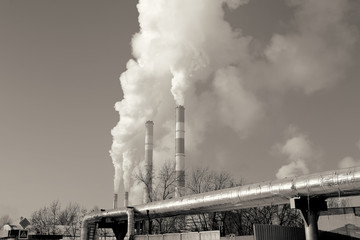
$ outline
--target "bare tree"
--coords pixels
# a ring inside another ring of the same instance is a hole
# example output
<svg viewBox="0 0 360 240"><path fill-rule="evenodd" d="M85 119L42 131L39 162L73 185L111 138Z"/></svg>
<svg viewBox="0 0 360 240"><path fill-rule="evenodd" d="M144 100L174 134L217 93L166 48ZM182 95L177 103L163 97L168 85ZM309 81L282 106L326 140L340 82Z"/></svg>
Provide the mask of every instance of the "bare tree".
<svg viewBox="0 0 360 240"><path fill-rule="evenodd" d="M188 217L188 225L193 230L198 231L217 230L219 229L222 236L233 233L239 235L249 235L253 234L253 224L277 224L285 226L302 226L302 222L300 214L297 210L291 209L289 205L285 205L280 207L276 206L270 206L256 207L232 211L206 213L195 215ZM187 182L188 193L193 194L218 190L242 185L242 180L236 181L233 179L229 173L223 171L219 172L211 171L207 168L195 169L188 177Z"/></svg>
<svg viewBox="0 0 360 240"><path fill-rule="evenodd" d="M135 174L135 179L140 183L144 185L144 189L147 196L151 203L153 200L153 192L151 188L151 182L149 182L147 181L148 177L147 175L150 174L152 179L154 178L154 174L153 172L149 173L147 171L149 170L145 169L141 169L139 168L137 172Z"/></svg>
<svg viewBox="0 0 360 240"><path fill-rule="evenodd" d="M57 225L59 225L59 220L61 205L58 200L54 200L54 201L50 203L48 210L48 220L50 224L51 228L51 233L54 235L59 233L59 230L57 229Z"/></svg>
<svg viewBox="0 0 360 240"><path fill-rule="evenodd" d="M146 170L140 169L136 172L135 177L138 183L143 184L146 192L151 202L155 201L168 199L173 197L175 190L176 176L175 163L167 161L161 167L157 174L152 173L152 179L155 180L152 189L151 189L146 177Z"/></svg>
<svg viewBox="0 0 360 240"><path fill-rule="evenodd" d="M78 235L79 237L81 222L83 218L87 213L87 210L76 203L70 203L64 208L66 209L61 209L61 203L57 200L50 203L49 206L45 206L37 211L33 212L30 219L34 230L40 234L65 234L72 239L75 239ZM60 225L62 226L60 230Z"/></svg>
<svg viewBox="0 0 360 240"><path fill-rule="evenodd" d="M210 173L208 168L200 168L202 169L197 169L193 171L186 181L187 185L188 192L191 194L203 193L204 192L212 191L212 185L211 187L214 178L213 173Z"/></svg>
<svg viewBox="0 0 360 240"><path fill-rule="evenodd" d="M11 224L12 222L12 220L9 215L5 214L7 215L2 215L0 218L0 230L4 225L8 224Z"/></svg>
<svg viewBox="0 0 360 240"><path fill-rule="evenodd" d="M296 209L291 209L290 204L285 204L283 205L279 205L277 209L278 210L276 213L277 217L279 220L279 225L283 226L294 227L303 227L303 220L302 220L300 211Z"/></svg>
<svg viewBox="0 0 360 240"><path fill-rule="evenodd" d="M270 206L256 207L245 209L219 212L205 213L185 217L156 219L150 229L157 233L178 232L182 229L187 228L188 230L201 231L220 230L221 236L233 233L239 235L249 235L253 234L253 224L277 224L285 226L302 226L301 216L297 210L290 209L290 205L285 205L280 207L276 206ZM228 173L224 171L217 172L209 170L208 168L198 168L193 171L187 176L186 185L187 194L196 194L228 188L242 185L242 179L236 180ZM156 187L147 195L151 196L151 201L162 200L168 199L173 197L175 189L176 179L175 163L168 161L161 168L155 176L156 182ZM139 183L145 184L145 175L140 172L135 176Z"/></svg>
<svg viewBox="0 0 360 240"><path fill-rule="evenodd" d="M156 174L152 173L153 184L153 188L151 189L147 181L146 174L146 170L140 168L135 175L135 179L140 183L144 185L144 188L149 198L150 202L169 199L173 197L175 192L176 174L175 163L169 160L164 163ZM149 234L152 232L159 233L178 232L176 221L177 221L177 217L168 218L156 219L153 221L150 219L148 219L149 225Z"/></svg>
<svg viewBox="0 0 360 240"><path fill-rule="evenodd" d="M168 199L173 197L175 192L175 185L177 180L176 176L176 172L175 163L173 162L167 161L161 168L156 179L157 184L154 190L155 192L155 201Z"/></svg>
<svg viewBox="0 0 360 240"><path fill-rule="evenodd" d="M226 228L225 231L227 234L232 233L239 235L253 235L253 224L274 224L283 226L296 227L302 227L303 225L302 219L299 211L295 209L291 209L289 204L284 205L276 206L268 206L256 207L245 209L236 210L228 212L227 211L228 217L225 221L227 223L225 224Z"/></svg>
<svg viewBox="0 0 360 240"><path fill-rule="evenodd" d="M80 230L81 222L84 216L86 215L87 211L86 209L81 207L78 203L69 203L64 210L62 210L59 216L59 224L64 226L68 235L69 238L74 239L80 234Z"/></svg>
<svg viewBox="0 0 360 240"><path fill-rule="evenodd" d="M238 210L234 211L230 211L227 213L227 217L224 222L224 226L226 233L240 235L248 235L246 232L244 224L242 210Z"/></svg>
<svg viewBox="0 0 360 240"><path fill-rule="evenodd" d="M30 221L35 231L39 234L50 234L50 225L48 215L48 209L46 206L32 213Z"/></svg>
<svg viewBox="0 0 360 240"><path fill-rule="evenodd" d="M193 171L187 178L187 189L189 194L196 194L205 192L214 191L222 189L236 186L241 184L241 181L237 182L236 183L230 174L224 171L217 172L211 171L207 168L198 168ZM220 230L222 235L225 235L225 222L227 218L227 212L214 212L212 213L205 213L189 216L187 219L187 224L190 229L197 231Z"/></svg>

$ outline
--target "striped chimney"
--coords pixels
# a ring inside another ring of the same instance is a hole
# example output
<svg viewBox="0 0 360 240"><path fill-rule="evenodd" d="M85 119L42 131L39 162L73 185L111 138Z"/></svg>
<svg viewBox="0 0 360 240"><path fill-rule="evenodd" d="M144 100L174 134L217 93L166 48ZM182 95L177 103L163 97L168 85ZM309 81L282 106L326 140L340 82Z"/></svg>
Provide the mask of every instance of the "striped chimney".
<svg viewBox="0 0 360 240"><path fill-rule="evenodd" d="M125 192L124 199L124 207L128 207L129 193L130 192Z"/></svg>
<svg viewBox="0 0 360 240"><path fill-rule="evenodd" d="M152 192L152 181L153 161L153 127L154 123L151 121L147 121L145 124L146 131L145 136L145 169L146 173L145 177L146 185L144 191L144 203L146 203L150 202L150 195Z"/></svg>
<svg viewBox="0 0 360 240"><path fill-rule="evenodd" d="M114 195L113 204L113 209L116 209L117 208L118 198L118 194L115 193Z"/></svg>
<svg viewBox="0 0 360 240"><path fill-rule="evenodd" d="M185 110L183 106L180 105L176 107L176 129L175 150L176 172L176 180L177 178L175 189L175 197L180 197L184 195L185 179L185 138L184 140L185 132Z"/></svg>

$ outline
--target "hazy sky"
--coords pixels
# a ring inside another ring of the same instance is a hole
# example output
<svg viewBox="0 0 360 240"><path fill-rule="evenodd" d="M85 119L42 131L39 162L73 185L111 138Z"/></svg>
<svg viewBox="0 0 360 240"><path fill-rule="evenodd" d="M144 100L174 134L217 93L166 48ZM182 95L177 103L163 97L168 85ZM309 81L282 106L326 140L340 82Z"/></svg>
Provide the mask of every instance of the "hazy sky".
<svg viewBox="0 0 360 240"><path fill-rule="evenodd" d="M206 78L211 80L211 87L206 81L198 83L185 102L189 127L200 131L202 137L198 138L187 131L187 143L195 143L197 150L187 152L187 168L202 165L214 169L223 169L248 182L269 180L288 175L330 170L348 166L360 162L360 82L359 78L360 68L360 1L335 1L327 5L324 1L283 1L251 0L247 3L232 10L225 6L225 19L241 36L238 50L240 57L235 65L229 60L231 66L208 74ZM139 30L138 15L135 0L108 1L88 0L66 0L58 1L36 0L29 1L1 0L0 5L0 177L2 188L0 202L0 215L9 214L14 218L21 216L29 217L32 212L56 199L65 205L72 200L90 208L96 205L102 208L111 208L112 202L114 169L109 152L112 142L111 130L120 118L113 105L122 99L123 95L119 80L120 74L126 70L126 63L132 57L131 38ZM204 116L195 114L203 106L204 114L215 108L222 116L203 123L205 130L193 123L201 124ZM197 15L191 16L180 10L176 13L175 24L181 25L183 19L196 20ZM159 113L153 118L174 117L175 101L169 103L169 111ZM164 126L155 121L155 139L158 127L164 127L162 138L154 141L168 141ZM215 31L210 22L203 36ZM239 77L240 83L230 77L229 73ZM210 62L212 54L222 57L222 53L208 53ZM193 103L191 94L201 96ZM142 47L140 38L138 47L147 53L147 48ZM227 39L219 33L214 39ZM143 56L141 51L136 53L136 57ZM215 102L217 107L212 108L210 104ZM122 197L122 186L120 186L120 200Z"/></svg>

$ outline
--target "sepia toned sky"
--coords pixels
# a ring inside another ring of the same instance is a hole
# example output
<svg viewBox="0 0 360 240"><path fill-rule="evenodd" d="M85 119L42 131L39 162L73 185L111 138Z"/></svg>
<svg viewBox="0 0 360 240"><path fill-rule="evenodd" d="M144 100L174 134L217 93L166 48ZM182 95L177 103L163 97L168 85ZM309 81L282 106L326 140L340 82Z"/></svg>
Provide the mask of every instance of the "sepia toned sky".
<svg viewBox="0 0 360 240"><path fill-rule="evenodd" d="M235 71L241 81L240 85L228 75L231 69L220 70L209 75L229 80L224 82L213 80L212 85L216 90L210 92L206 82L197 83L195 92L216 94L217 98L206 101L191 102L192 94L185 103L190 128L201 133L201 139L187 131L187 142L198 149L187 153L186 165L189 170L198 166L207 166L211 169L222 169L249 183L351 166L360 163L360 65L360 4L357 0L342 1L333 5L320 1L251 0L235 9L225 8L224 20L245 39L241 49L247 49ZM21 216L30 217L31 213L54 200L58 200L65 205L69 202L77 202L86 207L112 208L114 168L109 153L112 143L111 130L120 119L113 106L124 97L118 77L127 69L126 63L132 56L131 39L139 30L137 1L129 0L100 2L96 0L67 0L57 1L35 0L30 1L2 0L0 6L0 176L1 187L0 215L8 214L15 219ZM221 117L204 121L204 129L191 124L197 121L202 122L204 116L196 115L198 107L204 107L204 114L212 110L220 112ZM159 115L174 116L175 100L167 110L154 117L160 119ZM186 11L177 16L178 25L187 18ZM169 140L164 132L163 138L154 140L159 142ZM155 138L158 126L166 128L155 121ZM120 200L124 186L120 184ZM143 54L136 51L135 56L139 58ZM226 38L219 34L215 38ZM214 102L219 105L212 108Z"/></svg>

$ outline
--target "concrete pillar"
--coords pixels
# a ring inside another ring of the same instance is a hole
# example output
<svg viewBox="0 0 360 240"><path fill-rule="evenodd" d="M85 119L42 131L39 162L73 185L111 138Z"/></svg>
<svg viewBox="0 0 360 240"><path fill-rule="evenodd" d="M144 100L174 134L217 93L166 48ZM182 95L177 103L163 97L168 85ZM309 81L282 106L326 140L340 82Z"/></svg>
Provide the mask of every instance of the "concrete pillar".
<svg viewBox="0 0 360 240"><path fill-rule="evenodd" d="M305 225L305 236L306 240L317 240L318 238L318 226L317 222L319 217L319 211L308 210L307 213L307 224L303 224Z"/></svg>
<svg viewBox="0 0 360 240"><path fill-rule="evenodd" d="M126 222L124 223L116 223L112 228L113 231L115 235L116 239L117 240L124 240L125 237L127 232L127 226Z"/></svg>
<svg viewBox="0 0 360 240"><path fill-rule="evenodd" d="M319 238L318 227L317 221L318 221L320 211L326 211L327 209L327 204L325 200L326 199L320 198L299 197L297 198L291 198L290 200L290 204L291 208L300 210L304 222L305 230L305 236L306 240L318 240Z"/></svg>

